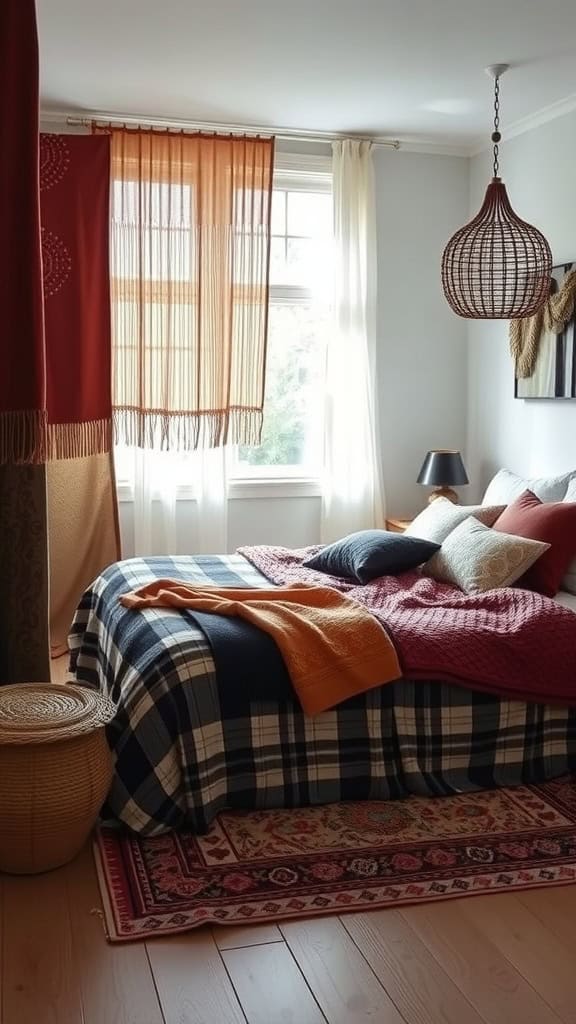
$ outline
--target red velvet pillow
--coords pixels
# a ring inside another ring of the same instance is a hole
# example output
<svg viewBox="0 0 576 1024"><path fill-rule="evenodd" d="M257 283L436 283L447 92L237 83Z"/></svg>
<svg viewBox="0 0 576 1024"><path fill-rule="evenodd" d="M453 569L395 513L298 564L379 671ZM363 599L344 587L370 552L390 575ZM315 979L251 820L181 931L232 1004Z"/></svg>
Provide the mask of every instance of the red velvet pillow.
<svg viewBox="0 0 576 1024"><path fill-rule="evenodd" d="M563 577L571 561L576 554L576 503L569 502L551 503L544 503L528 489L501 513L492 529L530 539L547 542L552 546L541 555L535 563L519 580L517 585L552 597L558 592Z"/></svg>

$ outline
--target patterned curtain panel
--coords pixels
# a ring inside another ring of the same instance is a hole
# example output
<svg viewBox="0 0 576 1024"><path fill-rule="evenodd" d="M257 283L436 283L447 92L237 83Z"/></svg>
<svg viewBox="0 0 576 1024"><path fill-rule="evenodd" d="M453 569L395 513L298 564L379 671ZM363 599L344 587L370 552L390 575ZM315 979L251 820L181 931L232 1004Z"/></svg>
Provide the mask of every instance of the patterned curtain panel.
<svg viewBox="0 0 576 1024"><path fill-rule="evenodd" d="M261 431L266 350L270 229L274 142L268 139L137 130L94 128L95 132L108 131L111 139L112 212L113 400L117 441L142 448L184 450L228 444L258 444Z"/></svg>
<svg viewBox="0 0 576 1024"><path fill-rule="evenodd" d="M110 282L109 277L109 220L110 146L108 137L43 134L40 141L40 187L47 378L48 446L47 456L51 459L80 458L111 450L112 438Z"/></svg>
<svg viewBox="0 0 576 1024"><path fill-rule="evenodd" d="M47 480L50 587L50 639L53 658L66 652L68 631L76 607L86 587L107 565L121 557L112 452L111 337L109 248L110 139L105 137L47 134L40 137L40 173L48 422L46 476Z"/></svg>
<svg viewBox="0 0 576 1024"><path fill-rule="evenodd" d="M66 653L68 633L74 613L84 591L102 570L120 557L120 539L112 452L81 458L52 461L46 464L48 507L49 566L50 570L50 644L52 658Z"/></svg>
<svg viewBox="0 0 576 1024"><path fill-rule="evenodd" d="M0 302L2 310L2 354L0 372L0 683L48 680L49 676L48 625L48 571L46 525L46 487L44 466L17 463L41 463L44 456L45 428L45 378L39 209L38 150L38 51L34 0L2 0L0 7L0 220L3 242L1 258L4 262L0 276Z"/></svg>

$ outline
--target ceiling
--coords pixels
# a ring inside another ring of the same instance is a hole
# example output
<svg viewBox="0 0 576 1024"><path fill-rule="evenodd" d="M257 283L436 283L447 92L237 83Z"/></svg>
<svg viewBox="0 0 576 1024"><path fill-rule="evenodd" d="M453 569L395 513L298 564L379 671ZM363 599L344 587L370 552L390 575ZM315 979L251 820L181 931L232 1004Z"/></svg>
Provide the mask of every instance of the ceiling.
<svg viewBox="0 0 576 1024"><path fill-rule="evenodd" d="M168 118L377 135L467 149L490 137L492 84L482 71L490 63L507 62L514 67L502 81L502 121L504 128L532 123L535 115L548 116L576 105L576 2L570 0L377 0L192 0L37 0L41 59L41 96L43 109L116 113Z"/></svg>

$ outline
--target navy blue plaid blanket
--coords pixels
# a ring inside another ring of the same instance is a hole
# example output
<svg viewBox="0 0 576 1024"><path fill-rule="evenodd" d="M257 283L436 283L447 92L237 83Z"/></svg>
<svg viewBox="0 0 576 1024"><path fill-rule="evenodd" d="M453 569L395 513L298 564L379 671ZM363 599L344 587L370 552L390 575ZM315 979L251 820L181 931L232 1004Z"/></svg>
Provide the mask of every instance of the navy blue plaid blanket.
<svg viewBox="0 0 576 1024"><path fill-rule="evenodd" d="M306 717L295 699L252 699L247 687L219 686L209 642L187 611L150 608L135 613L119 604L118 596L161 577L224 586L267 587L270 582L241 555L130 559L111 566L86 591L76 613L69 638L71 665L78 682L95 688L114 699L118 712L107 733L115 756L115 772L106 812L139 833L151 835L182 826L204 833L219 810L300 806L346 800L388 800L415 794L436 796L499 786L541 782L576 770L576 710L507 700L445 682L400 680L352 699L314 718Z"/></svg>

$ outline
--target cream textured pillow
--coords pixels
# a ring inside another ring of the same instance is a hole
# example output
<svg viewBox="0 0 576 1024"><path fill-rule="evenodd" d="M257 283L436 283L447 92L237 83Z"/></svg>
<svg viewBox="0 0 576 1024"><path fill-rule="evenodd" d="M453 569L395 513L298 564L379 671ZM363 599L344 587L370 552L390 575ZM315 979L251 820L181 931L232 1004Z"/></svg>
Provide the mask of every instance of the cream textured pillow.
<svg viewBox="0 0 576 1024"><path fill-rule="evenodd" d="M519 579L550 546L549 544L494 531L471 516L453 530L443 544L441 549L423 567L423 572L439 581L454 584L466 593L478 593L497 588L509 586Z"/></svg>
<svg viewBox="0 0 576 1024"><path fill-rule="evenodd" d="M558 502L564 500L567 490L572 481L576 481L576 470L553 477L531 478L524 478L506 469L500 469L490 482L482 500L482 505L510 504L526 490L530 490L543 502Z"/></svg>
<svg viewBox="0 0 576 1024"><path fill-rule="evenodd" d="M448 535L463 521L472 516L486 525L491 526L503 511L505 506L457 505L444 498L437 498L426 507L413 521L405 531L405 535L416 537L437 543L442 544Z"/></svg>

